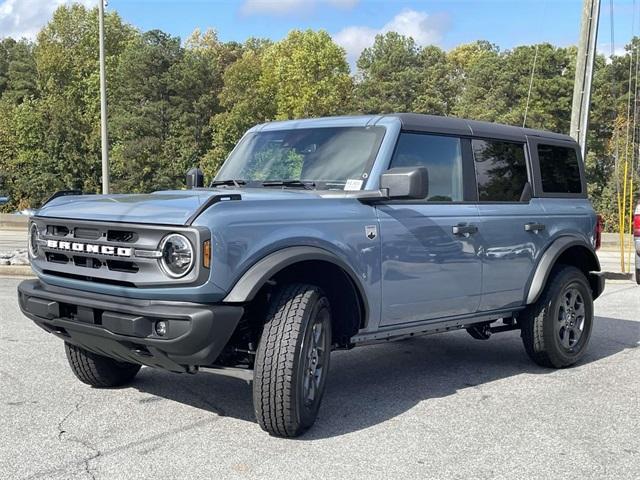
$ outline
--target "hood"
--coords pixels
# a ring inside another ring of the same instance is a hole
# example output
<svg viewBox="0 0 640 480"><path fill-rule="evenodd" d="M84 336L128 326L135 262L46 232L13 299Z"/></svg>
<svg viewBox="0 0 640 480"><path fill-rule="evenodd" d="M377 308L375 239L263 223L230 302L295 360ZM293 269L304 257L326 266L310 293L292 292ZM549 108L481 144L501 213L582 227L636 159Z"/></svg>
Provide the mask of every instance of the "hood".
<svg viewBox="0 0 640 480"><path fill-rule="evenodd" d="M303 199L320 198L317 192L293 189L261 189L202 189L179 191L165 191L146 194L98 195L65 196L56 198L38 210L37 215L43 217L119 222L173 225L184 225L202 208L208 204L215 208L216 198L240 195L241 200L269 200L299 198Z"/></svg>

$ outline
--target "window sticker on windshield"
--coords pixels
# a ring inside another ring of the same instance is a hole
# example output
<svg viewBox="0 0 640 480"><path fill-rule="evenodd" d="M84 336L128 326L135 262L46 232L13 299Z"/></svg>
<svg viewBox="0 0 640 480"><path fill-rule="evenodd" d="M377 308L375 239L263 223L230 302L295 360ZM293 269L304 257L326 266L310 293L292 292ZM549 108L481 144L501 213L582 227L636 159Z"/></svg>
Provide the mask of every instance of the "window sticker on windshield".
<svg viewBox="0 0 640 480"><path fill-rule="evenodd" d="M359 179L348 179L345 184L344 189L346 191L354 191L361 190L362 185L363 181Z"/></svg>

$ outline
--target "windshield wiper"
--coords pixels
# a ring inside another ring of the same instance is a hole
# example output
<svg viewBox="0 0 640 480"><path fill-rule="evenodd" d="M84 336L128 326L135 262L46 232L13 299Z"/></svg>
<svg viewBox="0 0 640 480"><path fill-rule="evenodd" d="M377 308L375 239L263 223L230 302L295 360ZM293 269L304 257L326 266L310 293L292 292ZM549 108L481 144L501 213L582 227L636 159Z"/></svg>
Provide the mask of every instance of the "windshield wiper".
<svg viewBox="0 0 640 480"><path fill-rule="evenodd" d="M265 181L261 183L265 187L301 187L305 189L314 189L316 186L314 182L305 182L298 180L274 180L270 181Z"/></svg>
<svg viewBox="0 0 640 480"><path fill-rule="evenodd" d="M222 180L212 181L210 185L211 187L220 186L233 186L237 188L238 188L242 185L246 185L247 181L240 179L229 179L227 180Z"/></svg>

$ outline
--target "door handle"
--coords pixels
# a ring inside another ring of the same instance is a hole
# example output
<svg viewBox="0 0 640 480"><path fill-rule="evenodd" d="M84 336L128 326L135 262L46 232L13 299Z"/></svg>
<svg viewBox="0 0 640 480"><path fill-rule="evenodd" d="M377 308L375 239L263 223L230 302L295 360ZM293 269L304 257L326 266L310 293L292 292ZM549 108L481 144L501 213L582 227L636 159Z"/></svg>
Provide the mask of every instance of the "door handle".
<svg viewBox="0 0 640 480"><path fill-rule="evenodd" d="M531 222L524 225L524 227L525 231L532 232L536 232L544 230L546 228L545 224Z"/></svg>
<svg viewBox="0 0 640 480"><path fill-rule="evenodd" d="M452 232L454 235L465 236L476 233L478 231L478 227L474 225L468 225L460 224L452 227Z"/></svg>

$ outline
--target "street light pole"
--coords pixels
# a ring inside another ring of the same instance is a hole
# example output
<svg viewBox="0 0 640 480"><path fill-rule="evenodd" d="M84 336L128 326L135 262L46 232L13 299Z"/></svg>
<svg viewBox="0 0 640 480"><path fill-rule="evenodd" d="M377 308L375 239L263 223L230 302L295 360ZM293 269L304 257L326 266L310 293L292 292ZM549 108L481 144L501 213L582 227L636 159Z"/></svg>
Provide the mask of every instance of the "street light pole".
<svg viewBox="0 0 640 480"><path fill-rule="evenodd" d="M101 138L102 160L102 194L109 194L109 169L108 146L107 113L106 84L105 59L104 34L104 8L105 0L99 0L99 52L100 74L100 90L101 112Z"/></svg>

